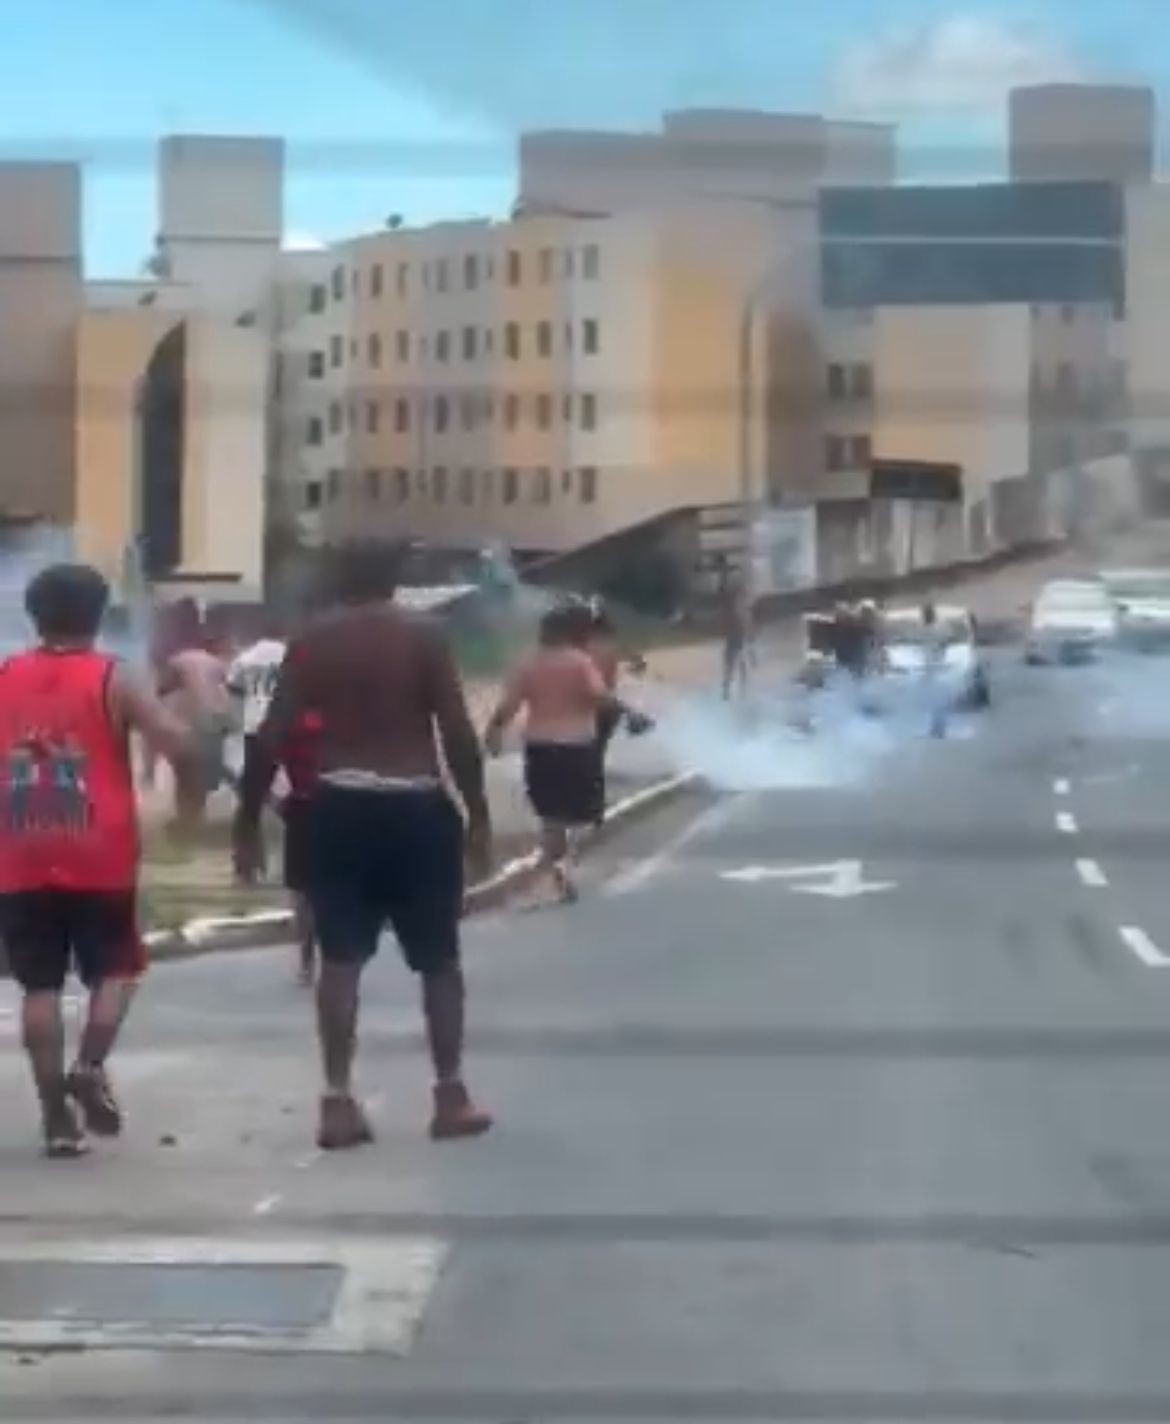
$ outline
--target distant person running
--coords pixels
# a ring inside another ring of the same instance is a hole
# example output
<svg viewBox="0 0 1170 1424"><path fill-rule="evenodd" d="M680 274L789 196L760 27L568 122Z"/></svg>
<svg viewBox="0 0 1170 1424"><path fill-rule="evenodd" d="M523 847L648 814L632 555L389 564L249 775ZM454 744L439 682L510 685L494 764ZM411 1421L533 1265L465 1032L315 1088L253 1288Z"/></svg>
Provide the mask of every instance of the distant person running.
<svg viewBox="0 0 1170 1424"><path fill-rule="evenodd" d="M84 565L59 565L44 570L27 586L26 605L40 645L0 664L0 929L14 978L23 991L23 1038L41 1105L45 1150L53 1158L77 1158L89 1150L77 1109L92 1134L116 1137L124 1122L105 1067L147 961L137 925L136 892L140 853L129 739L137 731L156 751L179 763L190 751L188 731L123 664L94 650L110 593L100 574ZM73 1070L66 1072L61 997L70 968L75 968L91 996Z"/></svg>
<svg viewBox="0 0 1170 1424"><path fill-rule="evenodd" d="M491 1126L491 1117L474 1107L462 1078L465 987L459 956L465 849L477 870L490 862L490 826L480 750L456 669L440 634L393 606L402 551L379 543L360 543L335 549L329 570L334 609L317 617L290 643L269 713L249 749L235 829L236 870L249 879L262 863L261 815L282 757L306 714L319 717L319 773L305 812L304 881L319 943L318 1019L325 1083L317 1142L326 1151L352 1148L373 1140L370 1125L352 1089L361 975L388 924L394 929L409 966L421 976L423 1005L436 1079L431 1134L436 1140L479 1135ZM436 739L466 812L466 826L444 786Z"/></svg>
<svg viewBox="0 0 1170 1424"><path fill-rule="evenodd" d="M604 820L606 794L603 761L598 753L599 731L614 716L630 715L610 689L587 649L593 629L593 614L584 604L555 607L542 619L539 649L513 672L484 734L488 752L499 756L505 731L521 713L525 713L525 786L530 804L541 825L541 870L550 877L561 901L568 904L579 898L572 872L575 832ZM634 725L639 729L646 724L643 718Z"/></svg>
<svg viewBox="0 0 1170 1424"><path fill-rule="evenodd" d="M192 728L196 739L198 760L176 783L176 809L180 827L186 831L198 829L204 821L208 799L229 779L226 763L226 746L233 722L233 707L227 684L227 664L210 639L201 636L200 641L173 654L167 661L160 690L166 702L184 723Z"/></svg>
<svg viewBox="0 0 1170 1424"><path fill-rule="evenodd" d="M240 705L240 718L245 744L258 732L267 715L287 646L280 625L274 620L268 620L260 637L243 649L229 665L226 675L227 690Z"/></svg>

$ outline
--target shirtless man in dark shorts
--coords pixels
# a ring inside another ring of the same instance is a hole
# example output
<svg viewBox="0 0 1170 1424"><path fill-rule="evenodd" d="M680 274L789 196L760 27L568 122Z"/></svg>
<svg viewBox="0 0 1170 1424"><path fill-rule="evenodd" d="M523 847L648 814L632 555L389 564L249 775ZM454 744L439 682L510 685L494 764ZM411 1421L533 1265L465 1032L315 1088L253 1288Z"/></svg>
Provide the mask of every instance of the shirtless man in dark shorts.
<svg viewBox="0 0 1170 1424"><path fill-rule="evenodd" d="M336 550L328 573L333 608L312 621L290 644L267 718L249 748L235 830L236 869L245 878L255 874L261 864L260 817L288 738L306 714L317 719L318 776L306 809L304 885L319 943L318 1023L325 1080L318 1141L323 1150L348 1149L373 1140L370 1125L353 1093L352 1076L361 976L387 926L393 927L409 966L421 977L423 1006L436 1078L431 1135L438 1140L474 1136L489 1130L491 1118L474 1107L461 1077L465 991L459 955L465 856L476 871L488 868L491 834L480 749L454 663L438 631L392 606L402 554L390 544L359 543ZM438 747L463 805L463 817L444 788Z"/></svg>

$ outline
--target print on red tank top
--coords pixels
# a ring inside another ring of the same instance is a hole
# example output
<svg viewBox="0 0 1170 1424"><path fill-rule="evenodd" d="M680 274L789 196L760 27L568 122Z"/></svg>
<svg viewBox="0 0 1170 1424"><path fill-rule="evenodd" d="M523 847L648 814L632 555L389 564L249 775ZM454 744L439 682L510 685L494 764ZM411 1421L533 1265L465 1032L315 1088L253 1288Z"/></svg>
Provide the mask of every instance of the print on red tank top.
<svg viewBox="0 0 1170 1424"><path fill-rule="evenodd" d="M125 736L111 724L106 697L114 660L93 652L53 652L37 650L0 663L0 892L46 889L125 890L135 885L139 852L136 807Z"/></svg>

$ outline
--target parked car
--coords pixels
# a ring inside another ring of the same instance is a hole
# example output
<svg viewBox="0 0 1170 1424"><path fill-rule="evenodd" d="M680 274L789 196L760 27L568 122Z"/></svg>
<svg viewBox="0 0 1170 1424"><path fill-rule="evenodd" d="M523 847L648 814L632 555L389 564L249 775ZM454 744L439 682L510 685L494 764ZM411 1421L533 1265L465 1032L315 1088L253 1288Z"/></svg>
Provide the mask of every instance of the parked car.
<svg viewBox="0 0 1170 1424"><path fill-rule="evenodd" d="M1117 608L1121 636L1124 641L1144 651L1150 651L1170 645L1170 569L1124 569L1103 571L1101 580Z"/></svg>
<svg viewBox="0 0 1170 1424"><path fill-rule="evenodd" d="M1025 649L1025 660L1032 665L1084 662L1093 658L1104 648L1116 643L1120 630L1120 616L1116 604L1101 580L1063 580L1044 585L1032 607Z"/></svg>
<svg viewBox="0 0 1170 1424"><path fill-rule="evenodd" d="M988 708L992 699L989 671L978 642L975 618L963 607L943 605L936 608L937 623L944 641L940 673L953 692L955 706L976 709ZM883 676L898 680L924 674L928 667L928 654L931 638L923 621L921 608L888 609L883 616Z"/></svg>

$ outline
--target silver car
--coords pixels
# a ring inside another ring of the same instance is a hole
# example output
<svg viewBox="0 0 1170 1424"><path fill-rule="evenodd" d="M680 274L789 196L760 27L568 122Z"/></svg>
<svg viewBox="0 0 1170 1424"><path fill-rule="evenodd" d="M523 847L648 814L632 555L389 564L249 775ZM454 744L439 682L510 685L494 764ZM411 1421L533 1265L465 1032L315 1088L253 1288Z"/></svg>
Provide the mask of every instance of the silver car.
<svg viewBox="0 0 1170 1424"><path fill-rule="evenodd" d="M1029 664L1072 663L1088 661L1117 641L1120 629L1120 618L1117 607L1102 582L1095 580L1064 580L1045 585L1033 604L1025 648L1025 659Z"/></svg>

